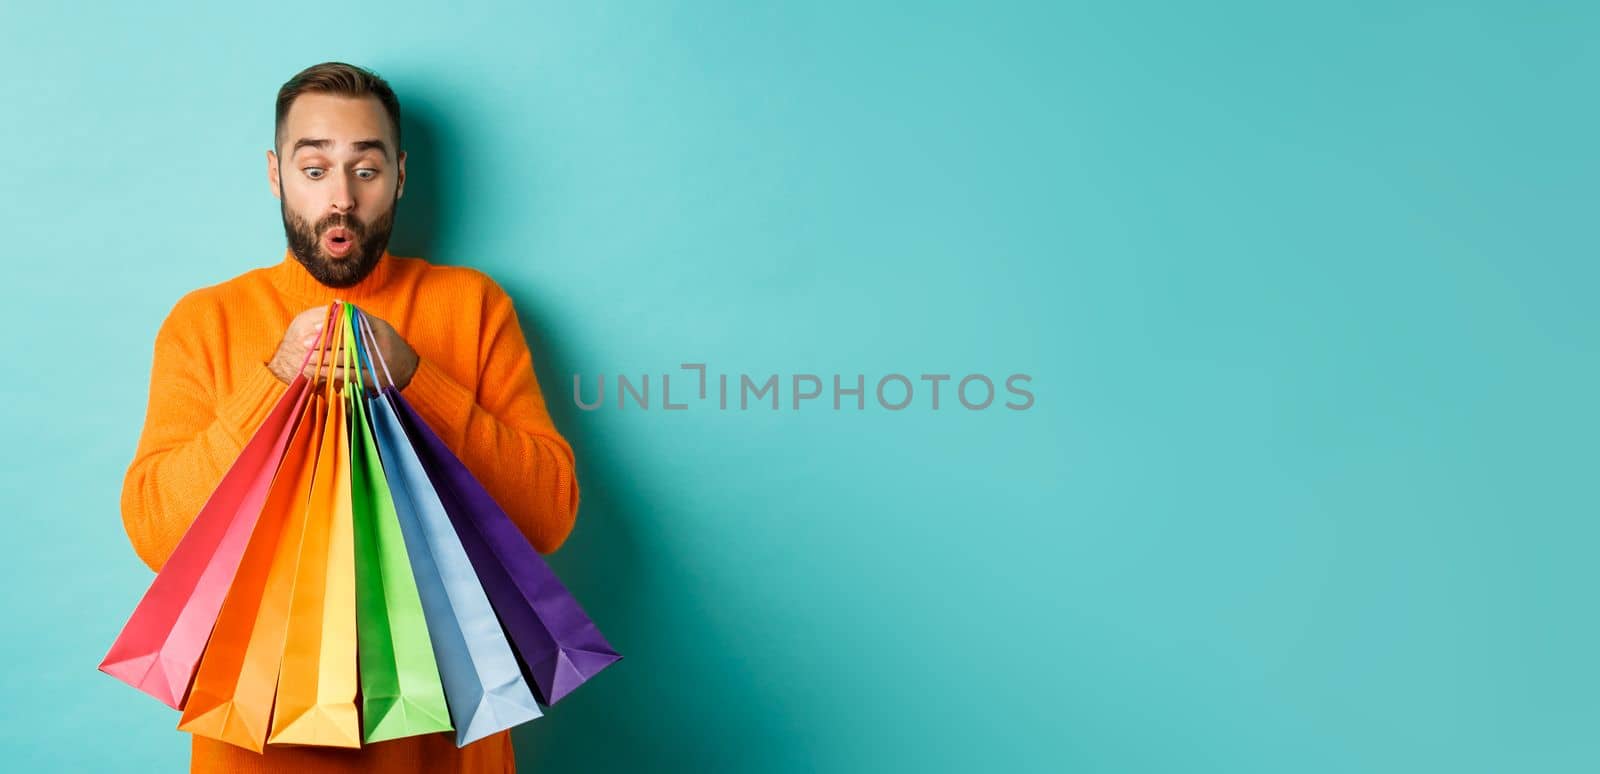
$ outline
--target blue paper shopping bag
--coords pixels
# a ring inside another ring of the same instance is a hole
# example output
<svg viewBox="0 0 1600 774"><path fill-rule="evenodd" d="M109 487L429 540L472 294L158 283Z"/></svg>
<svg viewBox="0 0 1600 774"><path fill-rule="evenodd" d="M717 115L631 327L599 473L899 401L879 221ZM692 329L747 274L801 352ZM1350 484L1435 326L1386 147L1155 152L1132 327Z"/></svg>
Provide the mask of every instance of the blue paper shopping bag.
<svg viewBox="0 0 1600 774"><path fill-rule="evenodd" d="M542 714L472 566L415 451L411 447L387 394L392 388L367 399L373 431L420 596L458 746L536 718ZM364 344L357 347L364 360L367 355Z"/></svg>
<svg viewBox="0 0 1600 774"><path fill-rule="evenodd" d="M459 458L391 385L382 393L404 430L478 577L528 673L541 702L549 707L608 666L622 659L536 549ZM357 309L363 335L370 336L370 326ZM379 353L378 365L387 369Z"/></svg>

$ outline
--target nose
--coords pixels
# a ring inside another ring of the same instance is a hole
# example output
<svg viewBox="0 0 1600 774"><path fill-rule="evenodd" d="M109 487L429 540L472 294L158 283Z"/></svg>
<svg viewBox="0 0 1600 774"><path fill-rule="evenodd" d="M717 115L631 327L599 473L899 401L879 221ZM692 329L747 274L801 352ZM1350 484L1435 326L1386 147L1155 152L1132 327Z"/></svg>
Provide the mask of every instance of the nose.
<svg viewBox="0 0 1600 774"><path fill-rule="evenodd" d="M332 199L330 203L333 210L341 214L348 214L354 209L355 205L353 194L353 187L345 176L338 176L332 187Z"/></svg>

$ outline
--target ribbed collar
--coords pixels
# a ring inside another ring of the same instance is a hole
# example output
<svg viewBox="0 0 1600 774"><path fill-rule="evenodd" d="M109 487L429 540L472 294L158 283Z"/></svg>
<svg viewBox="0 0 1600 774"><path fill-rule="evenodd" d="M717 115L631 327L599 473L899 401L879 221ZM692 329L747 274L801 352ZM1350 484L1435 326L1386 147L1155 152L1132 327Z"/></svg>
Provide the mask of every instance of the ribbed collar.
<svg viewBox="0 0 1600 774"><path fill-rule="evenodd" d="M285 295L315 305L328 303L334 300L357 301L374 297L382 291L394 275L396 259L386 249L370 273L357 284L347 288L334 288L322 284L310 274L286 246L282 262L268 269L270 281Z"/></svg>

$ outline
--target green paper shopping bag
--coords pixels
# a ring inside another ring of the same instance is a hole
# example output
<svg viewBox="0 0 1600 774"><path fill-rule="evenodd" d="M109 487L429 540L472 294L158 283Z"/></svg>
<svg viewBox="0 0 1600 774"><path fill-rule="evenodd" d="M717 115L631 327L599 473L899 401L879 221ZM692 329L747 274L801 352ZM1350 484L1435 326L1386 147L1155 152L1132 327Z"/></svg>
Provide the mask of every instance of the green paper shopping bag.
<svg viewBox="0 0 1600 774"><path fill-rule="evenodd" d="M368 330L356 348L368 373L382 375L391 384L366 402L369 418L411 562L459 747L542 716L505 634L440 501L385 396L396 391ZM370 355L378 355L378 369Z"/></svg>
<svg viewBox="0 0 1600 774"><path fill-rule="evenodd" d="M367 411L364 379L345 387L346 412L350 419L353 524L354 528L359 666L364 742L372 742L453 729L417 585ZM353 307L344 306L344 351L348 373L356 371Z"/></svg>

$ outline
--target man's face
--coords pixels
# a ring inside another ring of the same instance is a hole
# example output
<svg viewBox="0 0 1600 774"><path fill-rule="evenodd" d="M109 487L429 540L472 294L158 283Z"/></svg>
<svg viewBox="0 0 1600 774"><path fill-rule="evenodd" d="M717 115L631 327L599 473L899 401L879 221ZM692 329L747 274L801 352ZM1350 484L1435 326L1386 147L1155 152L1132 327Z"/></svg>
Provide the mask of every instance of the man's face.
<svg viewBox="0 0 1600 774"><path fill-rule="evenodd" d="M274 195L279 198L288 247L318 282L330 287L350 287L368 275L386 249L393 225L396 204L404 188L405 153L398 151L386 111L375 97L355 98L310 92L295 99L285 119L277 151L268 151L268 176Z"/></svg>

